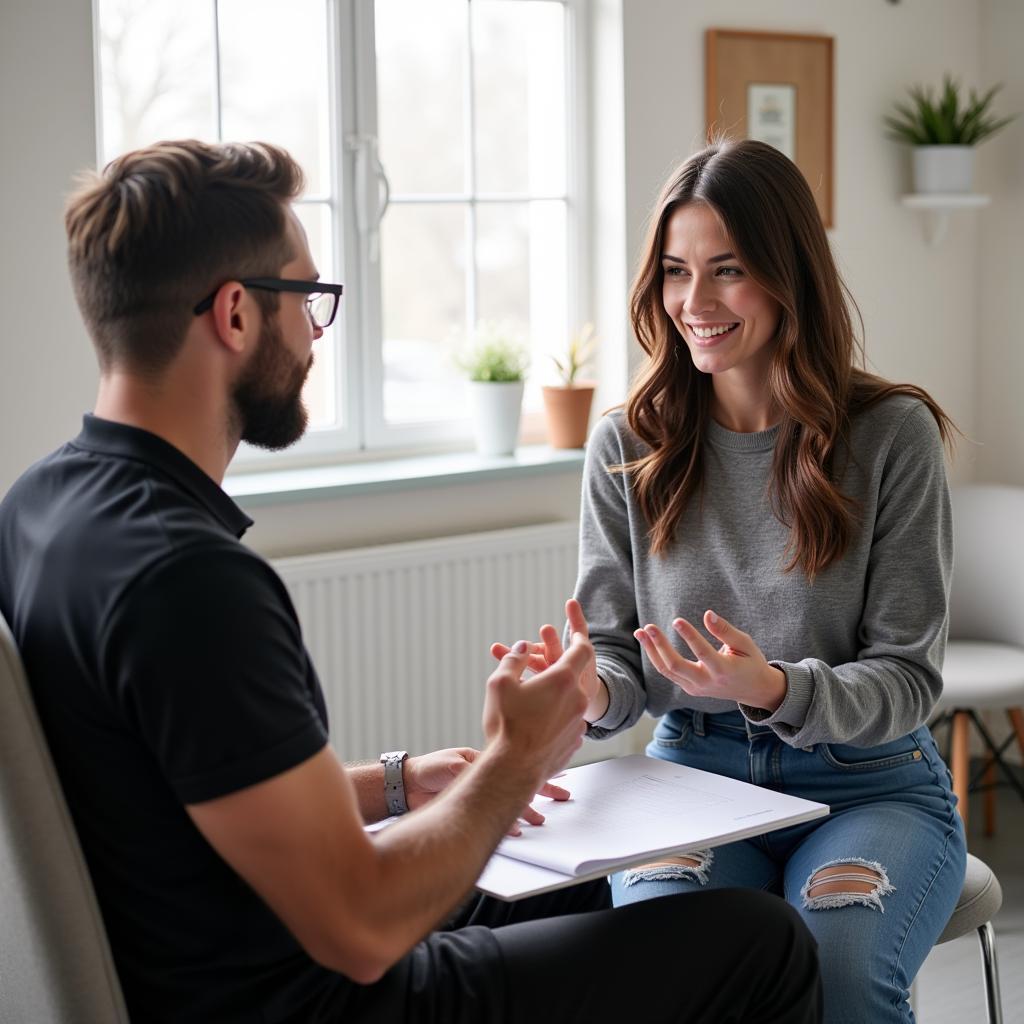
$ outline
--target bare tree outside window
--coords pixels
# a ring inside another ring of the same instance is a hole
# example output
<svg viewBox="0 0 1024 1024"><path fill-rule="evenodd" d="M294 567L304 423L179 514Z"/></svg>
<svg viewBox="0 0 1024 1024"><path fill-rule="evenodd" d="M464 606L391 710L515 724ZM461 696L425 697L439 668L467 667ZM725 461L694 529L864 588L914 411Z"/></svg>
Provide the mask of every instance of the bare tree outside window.
<svg viewBox="0 0 1024 1024"><path fill-rule="evenodd" d="M272 0L138 0L99 0L103 110L103 163L119 154L167 138L262 140L282 145L294 155L307 173L309 195L297 208L323 279L333 279L334 255L330 170L326 44L326 12L323 0L290 0L288 17L281 18L281 4ZM318 344L315 364L304 391L312 429L332 427L339 417L336 352L331 337Z"/></svg>
<svg viewBox="0 0 1024 1024"><path fill-rule="evenodd" d="M212 141L216 139L214 88L213 24L209 0L182 0L143 3L138 0L98 0L103 108L102 112L103 162L159 139L191 137Z"/></svg>

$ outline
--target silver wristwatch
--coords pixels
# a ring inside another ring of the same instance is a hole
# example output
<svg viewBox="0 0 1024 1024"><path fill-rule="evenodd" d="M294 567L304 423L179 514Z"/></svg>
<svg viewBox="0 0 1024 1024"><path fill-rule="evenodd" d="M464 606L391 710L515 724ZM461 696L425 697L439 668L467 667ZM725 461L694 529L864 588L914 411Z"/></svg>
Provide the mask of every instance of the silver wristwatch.
<svg viewBox="0 0 1024 1024"><path fill-rule="evenodd" d="M387 809L390 815L400 815L406 813L409 809L406 798L403 775L403 763L409 756L406 751L383 752L378 759L384 766L384 790Z"/></svg>

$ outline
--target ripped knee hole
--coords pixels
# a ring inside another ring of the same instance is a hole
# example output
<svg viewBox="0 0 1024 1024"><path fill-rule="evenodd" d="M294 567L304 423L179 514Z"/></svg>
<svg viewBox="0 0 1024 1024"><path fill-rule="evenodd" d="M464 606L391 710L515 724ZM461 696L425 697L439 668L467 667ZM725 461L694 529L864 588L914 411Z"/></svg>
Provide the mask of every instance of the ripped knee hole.
<svg viewBox="0 0 1024 1024"><path fill-rule="evenodd" d="M818 868L808 879L801 892L804 908L809 909L833 909L853 905L861 905L884 912L881 899L895 891L884 869L880 864L859 859L836 861Z"/></svg>
<svg viewBox="0 0 1024 1024"><path fill-rule="evenodd" d="M672 880L681 880L694 881L703 886L708 882L710 866L713 860L713 850L695 851L687 856L668 857L625 871L622 876L623 886L628 887L640 882Z"/></svg>

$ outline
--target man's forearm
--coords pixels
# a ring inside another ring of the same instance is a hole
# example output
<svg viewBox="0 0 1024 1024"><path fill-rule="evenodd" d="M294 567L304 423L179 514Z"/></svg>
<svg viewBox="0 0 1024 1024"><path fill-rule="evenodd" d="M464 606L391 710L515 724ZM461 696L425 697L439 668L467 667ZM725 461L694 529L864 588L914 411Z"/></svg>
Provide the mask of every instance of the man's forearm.
<svg viewBox="0 0 1024 1024"><path fill-rule="evenodd" d="M476 763L430 804L374 835L377 852L377 876L374 880L374 913L381 929L393 937L396 960L429 932L469 892L499 841L540 784L535 771L524 767L512 754L491 749L484 752Z"/></svg>
<svg viewBox="0 0 1024 1024"><path fill-rule="evenodd" d="M345 764L345 770L355 789L360 813L366 824L379 821L388 815L385 798L384 767L381 762L356 762Z"/></svg>

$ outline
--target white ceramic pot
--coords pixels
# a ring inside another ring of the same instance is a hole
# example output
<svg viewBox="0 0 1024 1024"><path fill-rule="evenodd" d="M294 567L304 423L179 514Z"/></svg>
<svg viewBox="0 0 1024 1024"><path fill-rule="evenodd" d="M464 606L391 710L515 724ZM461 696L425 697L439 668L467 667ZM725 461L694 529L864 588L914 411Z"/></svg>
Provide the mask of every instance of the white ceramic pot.
<svg viewBox="0 0 1024 1024"><path fill-rule="evenodd" d="M939 193L956 194L972 192L974 160L974 147L963 145L916 146L913 151L914 192L932 194Z"/></svg>
<svg viewBox="0 0 1024 1024"><path fill-rule="evenodd" d="M512 455L518 439L524 385L523 381L497 383L468 381L470 405L474 426L477 450L482 455Z"/></svg>

